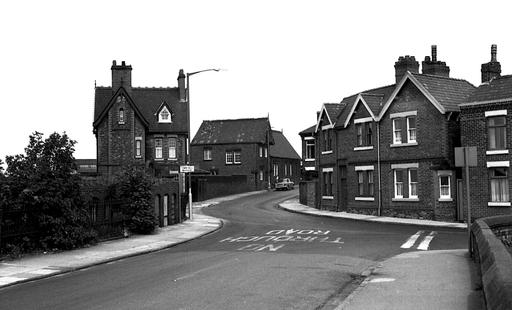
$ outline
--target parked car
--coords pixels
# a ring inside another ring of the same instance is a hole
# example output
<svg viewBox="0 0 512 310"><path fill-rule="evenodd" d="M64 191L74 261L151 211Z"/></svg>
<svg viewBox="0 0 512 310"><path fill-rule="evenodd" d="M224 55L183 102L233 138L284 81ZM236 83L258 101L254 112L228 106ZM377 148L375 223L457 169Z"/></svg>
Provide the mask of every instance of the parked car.
<svg viewBox="0 0 512 310"><path fill-rule="evenodd" d="M285 178L281 181L276 183L275 186L275 190L290 190L294 188L294 182L292 182L289 178Z"/></svg>

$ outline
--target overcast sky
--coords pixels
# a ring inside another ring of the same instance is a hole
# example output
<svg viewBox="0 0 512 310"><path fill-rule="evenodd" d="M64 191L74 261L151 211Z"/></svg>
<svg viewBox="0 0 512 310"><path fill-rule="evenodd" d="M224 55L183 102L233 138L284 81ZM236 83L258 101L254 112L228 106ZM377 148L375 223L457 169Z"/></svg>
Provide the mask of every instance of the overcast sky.
<svg viewBox="0 0 512 310"><path fill-rule="evenodd" d="M223 68L228 71L201 73L190 78L192 134L196 132L202 120L265 117L269 114L272 127L282 130L300 155L300 131L316 123L316 112L324 102L340 102L343 97L365 90L394 83L394 63L400 55L414 55L419 62L429 55L432 43L438 45L438 60L446 61L451 70L450 76L467 80L475 85L480 84L480 64L490 61L490 45L497 44L503 75L512 73L512 42L510 16L511 8L506 1L271 1L44 1L3 1L0 5L0 101L1 107L0 132L1 138L0 157L22 153L28 142L28 136L36 130L47 134L66 131L71 138L77 141L75 158L96 158L96 145L92 129L95 80L98 86L111 86L111 60L124 61L132 65L132 85L138 87L176 87L179 68L189 72L210 68Z"/></svg>

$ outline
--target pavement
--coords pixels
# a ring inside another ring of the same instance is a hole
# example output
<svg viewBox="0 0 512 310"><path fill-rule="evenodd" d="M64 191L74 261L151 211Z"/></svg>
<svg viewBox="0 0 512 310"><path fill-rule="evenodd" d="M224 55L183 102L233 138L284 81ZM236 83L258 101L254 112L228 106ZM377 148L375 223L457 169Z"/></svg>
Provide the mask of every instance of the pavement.
<svg viewBox="0 0 512 310"><path fill-rule="evenodd" d="M336 306L335 310L380 309L485 309L476 268L468 256L467 249L409 252L395 256L360 274L365 279L349 296ZM157 229L156 233L149 235L133 235L127 238L106 241L90 247L57 253L34 255L0 262L0 288L66 273L117 260L128 257L160 250L197 238L220 229L223 224L222 220L202 214L201 209L216 204L263 192L259 191L217 198L193 204L194 213L193 218L182 223ZM288 211L317 216L325 216L355 220L438 227L466 228L465 224L361 215L342 212L334 212L314 209L300 204L296 198L279 203L279 207Z"/></svg>

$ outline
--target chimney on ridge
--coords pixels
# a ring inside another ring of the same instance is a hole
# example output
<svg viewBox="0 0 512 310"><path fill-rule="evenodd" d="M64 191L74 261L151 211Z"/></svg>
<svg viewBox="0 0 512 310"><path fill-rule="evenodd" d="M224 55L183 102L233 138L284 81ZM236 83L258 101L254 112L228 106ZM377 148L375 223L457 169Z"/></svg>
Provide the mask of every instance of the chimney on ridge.
<svg viewBox="0 0 512 310"><path fill-rule="evenodd" d="M450 68L446 64L445 62L439 61L437 59L437 46L432 44L431 49L431 53L432 59L428 56L425 57L425 59L422 63L422 73L425 74L435 75L440 76L449 77Z"/></svg>
<svg viewBox="0 0 512 310"><path fill-rule="evenodd" d="M177 77L178 82L179 100L182 102L186 101L186 94L185 75L183 69L180 69L179 72L178 79Z"/></svg>
<svg viewBox="0 0 512 310"><path fill-rule="evenodd" d="M488 82L497 77L500 77L501 71L501 67L500 62L497 61L497 46L498 45L494 44L491 47L491 61L487 63L482 64L481 67L481 79L482 83Z"/></svg>
<svg viewBox="0 0 512 310"><path fill-rule="evenodd" d="M408 55L404 56L400 56L397 62L395 62L395 75L396 83L398 84L404 75L409 71L412 73L418 73L419 68L419 64L416 60L414 56L411 56Z"/></svg>
<svg viewBox="0 0 512 310"><path fill-rule="evenodd" d="M121 65L117 65L116 60L114 60L111 68L112 74L112 91L114 92L118 90L118 88L122 86L124 88L129 92L131 91L131 77L132 65L126 65L124 60Z"/></svg>

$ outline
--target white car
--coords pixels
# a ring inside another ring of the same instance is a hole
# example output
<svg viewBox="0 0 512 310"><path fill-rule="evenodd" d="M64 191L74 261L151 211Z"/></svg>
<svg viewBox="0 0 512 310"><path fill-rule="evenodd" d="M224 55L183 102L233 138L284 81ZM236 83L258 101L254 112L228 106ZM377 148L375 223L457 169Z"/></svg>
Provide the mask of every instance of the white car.
<svg viewBox="0 0 512 310"><path fill-rule="evenodd" d="M294 188L294 182L287 178L285 178L281 181L276 183L275 186L275 190L290 190Z"/></svg>

